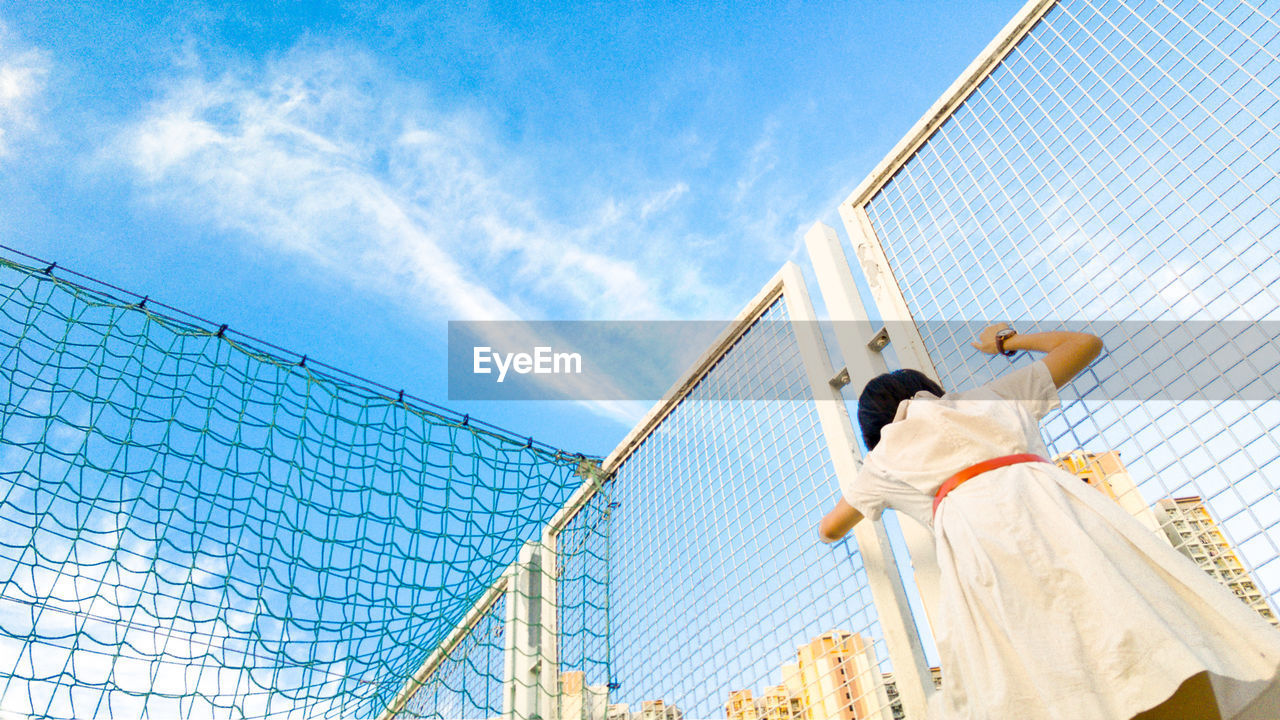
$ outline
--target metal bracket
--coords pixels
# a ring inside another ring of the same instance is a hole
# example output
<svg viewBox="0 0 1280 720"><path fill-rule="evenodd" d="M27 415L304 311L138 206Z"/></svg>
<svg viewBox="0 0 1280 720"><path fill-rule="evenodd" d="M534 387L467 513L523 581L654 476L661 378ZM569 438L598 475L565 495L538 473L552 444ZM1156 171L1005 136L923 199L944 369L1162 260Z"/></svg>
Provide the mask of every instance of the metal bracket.
<svg viewBox="0 0 1280 720"><path fill-rule="evenodd" d="M839 372L828 381L829 385L838 390L850 384L851 382L851 378L847 367L843 367Z"/></svg>
<svg viewBox="0 0 1280 720"><path fill-rule="evenodd" d="M597 487L601 486L608 480L608 476L598 462L592 459L583 457L579 461L574 473L579 477L591 482L593 486Z"/></svg>
<svg viewBox="0 0 1280 720"><path fill-rule="evenodd" d="M886 327L881 327L868 343L867 347L874 352L880 353L888 344L890 340Z"/></svg>

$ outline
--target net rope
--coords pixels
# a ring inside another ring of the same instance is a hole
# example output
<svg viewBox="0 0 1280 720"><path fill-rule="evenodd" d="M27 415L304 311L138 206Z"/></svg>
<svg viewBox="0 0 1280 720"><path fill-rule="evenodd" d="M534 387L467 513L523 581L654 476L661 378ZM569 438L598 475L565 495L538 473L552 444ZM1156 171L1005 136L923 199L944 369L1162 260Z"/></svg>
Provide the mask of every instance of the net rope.
<svg viewBox="0 0 1280 720"><path fill-rule="evenodd" d="M375 717L554 515L578 486L581 455L568 454L311 368L219 328L172 317L43 270L0 257L0 697L0 717L123 717L156 718ZM459 688L450 717L492 716L496 702L491 688L501 683L501 603L495 616L476 626L478 651L459 656L487 689ZM440 715L422 697L411 715Z"/></svg>

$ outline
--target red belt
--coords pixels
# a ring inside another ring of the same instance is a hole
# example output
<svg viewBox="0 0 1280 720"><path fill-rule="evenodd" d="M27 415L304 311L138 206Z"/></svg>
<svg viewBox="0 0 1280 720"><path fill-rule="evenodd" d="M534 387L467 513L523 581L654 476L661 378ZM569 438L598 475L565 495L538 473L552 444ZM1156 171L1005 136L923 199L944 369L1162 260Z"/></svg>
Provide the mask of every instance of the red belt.
<svg viewBox="0 0 1280 720"><path fill-rule="evenodd" d="M1051 462L1037 454L1025 453L998 457L979 462L961 470L944 481L936 493L933 503L933 512L936 516L937 508L944 497L961 484L976 476L994 469L1010 465L1029 462Z"/></svg>

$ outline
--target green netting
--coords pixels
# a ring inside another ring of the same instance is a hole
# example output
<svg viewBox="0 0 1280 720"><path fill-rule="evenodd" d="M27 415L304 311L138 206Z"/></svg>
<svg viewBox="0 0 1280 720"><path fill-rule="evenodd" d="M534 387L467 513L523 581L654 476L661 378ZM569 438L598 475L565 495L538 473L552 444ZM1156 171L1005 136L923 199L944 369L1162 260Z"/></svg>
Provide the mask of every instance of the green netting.
<svg viewBox="0 0 1280 720"><path fill-rule="evenodd" d="M165 316L17 263L0 259L0 687L0 714L60 717L376 717L493 584L581 483L579 459L289 361L218 329ZM412 714L463 716L497 714L501 681L501 601L449 658L475 678L431 681L459 690L437 710L427 694L413 703ZM573 630L593 649L600 644L581 623ZM599 606L598 591L582 591L583 608ZM577 663L599 671L580 651Z"/></svg>
<svg viewBox="0 0 1280 720"><path fill-rule="evenodd" d="M529 562L519 562L474 606L470 616L406 686L407 697L394 719L467 720L550 717L566 720L603 720L612 679L609 628L609 522L616 504L612 502L612 484L595 469L600 486L554 525L543 546L555 557L550 583L554 591L530 593ZM521 675L521 666L532 671Z"/></svg>
<svg viewBox="0 0 1280 720"><path fill-rule="evenodd" d="M446 657L416 688L402 711L396 714L396 720L423 718L462 720L494 718L502 714L503 704L502 692L505 675L506 627L506 595L497 595L492 603L488 605L461 641L449 650Z"/></svg>
<svg viewBox="0 0 1280 720"><path fill-rule="evenodd" d="M613 680L611 672L609 599L610 567L610 522L617 507L614 497L614 484L608 481L568 522L558 536L559 567L558 590L559 669L561 673L579 673L583 687L608 686Z"/></svg>

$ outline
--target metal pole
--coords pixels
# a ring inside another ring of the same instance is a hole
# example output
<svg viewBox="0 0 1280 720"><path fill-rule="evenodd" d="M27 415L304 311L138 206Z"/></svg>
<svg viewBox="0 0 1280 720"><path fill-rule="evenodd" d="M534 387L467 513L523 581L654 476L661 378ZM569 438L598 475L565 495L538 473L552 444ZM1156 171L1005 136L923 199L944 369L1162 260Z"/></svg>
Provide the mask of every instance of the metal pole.
<svg viewBox="0 0 1280 720"><path fill-rule="evenodd" d="M854 535L866 570L868 583L884 635L886 648L892 663L902 706L907 718L921 720L925 719L927 699L934 691L931 675L910 611L906 593L885 531L881 523L863 522L854 527ZM787 309L795 330L798 345L813 392L821 426L837 477L850 480L858 471L859 452L850 418L840 391L829 382L834 373L803 278L797 265L788 262L779 274L782 278ZM876 683L883 680L876 672Z"/></svg>
<svg viewBox="0 0 1280 720"><path fill-rule="evenodd" d="M859 328L871 328L870 320L858 294L849 263L834 229L817 222L806 235L806 243L824 301L835 324L835 336L842 356L850 371L850 386L859 390L873 377L888 370L883 356L869 348L870 332L864 337L857 334ZM880 245L863 234L858 245L858 258L867 257L863 269L889 329L889 339L899 350L899 359L904 365L918 369L938 379L917 328L910 315L896 283L883 261L874 252ZM900 526L910 554L915 579L927 617L932 623L939 596L939 571L933 533L909 517L899 514Z"/></svg>
<svg viewBox="0 0 1280 720"><path fill-rule="evenodd" d="M541 624L539 655L539 713L544 720L559 720L560 713L558 583L559 577L558 550L558 531L549 527L543 534L540 550L542 556L541 569Z"/></svg>

